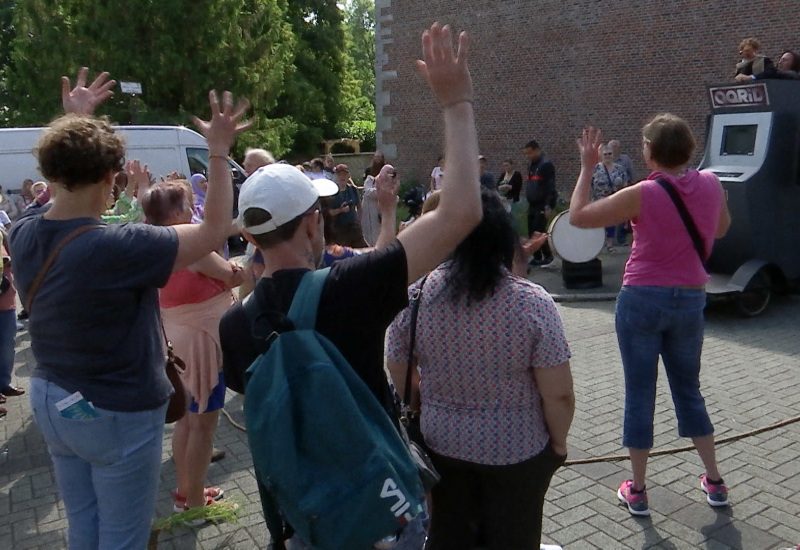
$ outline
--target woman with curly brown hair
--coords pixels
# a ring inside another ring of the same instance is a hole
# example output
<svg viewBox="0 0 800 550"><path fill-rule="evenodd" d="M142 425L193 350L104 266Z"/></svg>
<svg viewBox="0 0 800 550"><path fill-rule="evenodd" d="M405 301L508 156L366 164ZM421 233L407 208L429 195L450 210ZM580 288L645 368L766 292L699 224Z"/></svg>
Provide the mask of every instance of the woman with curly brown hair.
<svg viewBox="0 0 800 550"><path fill-rule="evenodd" d="M165 412L172 388L165 374L165 349L159 314L158 289L166 284L172 273L192 264L223 244L231 225L232 187L226 159L237 133L247 126L238 122L246 110L246 103L234 109L231 93L224 93L222 106L214 92L209 94L212 116L210 123L194 119L209 144L210 174L204 223L164 228L141 224L105 225L100 218L117 174L123 167L124 145L107 120L91 116L96 106L112 95L110 89L115 83L104 72L87 88L84 67L73 90L65 76L62 80L62 97L66 113L44 129L37 151L41 171L54 188L54 201L44 214L22 218L11 230L11 250L17 261L14 268L21 299L28 304L32 350L36 360L30 391L34 418L49 449L68 520L68 540L70 549L142 549L148 544L160 469Z"/></svg>

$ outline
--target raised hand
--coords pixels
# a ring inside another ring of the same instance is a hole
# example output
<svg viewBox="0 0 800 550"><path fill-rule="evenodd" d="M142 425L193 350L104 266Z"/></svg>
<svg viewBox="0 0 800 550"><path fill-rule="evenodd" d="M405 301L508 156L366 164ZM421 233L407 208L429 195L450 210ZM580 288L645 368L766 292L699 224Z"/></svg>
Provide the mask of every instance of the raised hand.
<svg viewBox="0 0 800 550"><path fill-rule="evenodd" d="M399 182L395 176L396 172L392 165L386 164L382 168L375 180L375 184L377 193L378 209L380 213L384 215L391 212L396 208L398 199L397 194Z"/></svg>
<svg viewBox="0 0 800 550"><path fill-rule="evenodd" d="M144 195L144 194L150 186L150 177L147 169L147 165L142 165L139 160L134 160L126 162L126 167L125 169L128 180L128 187L133 186L133 191L140 200Z"/></svg>
<svg viewBox="0 0 800 550"><path fill-rule="evenodd" d="M457 52L454 52L450 27L446 24L443 28L438 23L434 23L429 30L425 31L422 36L423 59L416 62L418 70L424 76L441 105L446 108L463 102L472 102L473 98L472 80L467 65L469 46L469 39L466 32L462 32L459 36Z"/></svg>
<svg viewBox="0 0 800 550"><path fill-rule="evenodd" d="M579 149L581 160L581 166L585 169L592 169L599 163L599 154L602 137L602 132L600 129L590 125L583 130L581 137L576 140Z"/></svg>
<svg viewBox="0 0 800 550"><path fill-rule="evenodd" d="M114 95L111 89L116 84L116 80L109 80L109 72L102 72L87 88L86 83L88 67L82 67L78 72L75 88L70 89L70 81L68 77L62 75L62 102L65 112L69 113L89 115L93 114L96 107Z"/></svg>
<svg viewBox="0 0 800 550"><path fill-rule="evenodd" d="M530 239L529 239L522 244L522 248L527 257L533 254L541 248L547 240L547 234L539 232L534 232Z"/></svg>
<svg viewBox="0 0 800 550"><path fill-rule="evenodd" d="M232 94L227 91L223 93L223 104L221 108L216 91L212 90L209 94L209 101L212 115L210 121L204 121L196 117L191 117L194 123L205 137L209 146L209 154L227 156L234 142L236 135L252 126L252 121L240 122L251 104L245 99L240 99L235 108Z"/></svg>

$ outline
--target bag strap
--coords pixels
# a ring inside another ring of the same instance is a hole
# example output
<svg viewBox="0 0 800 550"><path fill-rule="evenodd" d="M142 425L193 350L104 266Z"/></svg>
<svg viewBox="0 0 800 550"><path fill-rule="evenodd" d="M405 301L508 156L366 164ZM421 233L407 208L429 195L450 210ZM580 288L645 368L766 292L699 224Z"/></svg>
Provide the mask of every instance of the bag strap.
<svg viewBox="0 0 800 550"><path fill-rule="evenodd" d="M80 235L90 230L104 228L104 225L96 224L90 224L78 227L63 238L58 243L51 252L35 277L28 291L24 306L26 311L30 314L33 300L39 289L45 277L59 253L67 244Z"/></svg>
<svg viewBox="0 0 800 550"><path fill-rule="evenodd" d="M408 360L403 402L405 406L409 406L411 398L411 389L413 362L413 353L416 341L416 331L419 308L422 296L422 291L428 276L422 278L419 288L412 294L411 303L411 314L410 337Z"/></svg>
<svg viewBox="0 0 800 550"><path fill-rule="evenodd" d="M675 206L692 240L694 247L697 252L702 264L705 264L707 257L704 244L699 232L685 204L680 196L671 183L664 178L658 177L655 181L667 192Z"/></svg>
<svg viewBox="0 0 800 550"><path fill-rule="evenodd" d="M313 330L316 325L317 313L320 299L330 268L326 268L319 270L313 270L305 273L295 294L289 311L288 316L295 326L297 330Z"/></svg>

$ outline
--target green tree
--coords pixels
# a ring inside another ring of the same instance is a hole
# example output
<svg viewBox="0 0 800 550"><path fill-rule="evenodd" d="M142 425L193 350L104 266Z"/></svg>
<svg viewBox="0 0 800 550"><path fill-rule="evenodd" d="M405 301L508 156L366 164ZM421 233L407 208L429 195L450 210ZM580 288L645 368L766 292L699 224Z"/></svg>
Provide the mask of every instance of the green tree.
<svg viewBox="0 0 800 550"><path fill-rule="evenodd" d="M374 0L349 0L345 5L345 13L348 61L347 71L351 86L357 86L357 91L350 98L351 103L346 109L350 121L361 120L375 121L375 21L374 17L375 7Z"/></svg>
<svg viewBox="0 0 800 550"><path fill-rule="evenodd" d="M10 122L16 125L38 125L46 122L60 111L58 79L62 74L73 75L81 65L109 71L116 80L141 82L144 94L134 100L119 92L102 110L119 123L131 123L131 102L136 101L138 123L187 123L191 113L207 115L207 91L229 89L251 101L256 122L254 130L242 140L273 148L280 155L291 145L284 132L293 128L292 120L274 120L269 117L290 70L294 47L292 29L286 21L286 0L196 0L190 3L182 0L127 0L124 7L129 15L120 18L120 4L103 0L18 0L13 20L17 33L13 45L9 90L16 103Z"/></svg>
<svg viewBox="0 0 800 550"><path fill-rule="evenodd" d="M16 5L15 1L7 0L0 6L0 127L7 118L11 107L11 100L7 93L6 86L6 81L7 75L10 69L11 61L12 42L15 35L15 29L13 23L13 16Z"/></svg>
<svg viewBox="0 0 800 550"><path fill-rule="evenodd" d="M343 25L343 15L335 0L290 0L287 7L287 20L291 24L296 42L294 51L293 66L277 105L271 112L273 117L283 119L290 118L298 125L294 141L293 153L298 156L317 155L321 139L336 137L335 126L342 118L342 77L346 60L343 54L345 46L345 35Z"/></svg>

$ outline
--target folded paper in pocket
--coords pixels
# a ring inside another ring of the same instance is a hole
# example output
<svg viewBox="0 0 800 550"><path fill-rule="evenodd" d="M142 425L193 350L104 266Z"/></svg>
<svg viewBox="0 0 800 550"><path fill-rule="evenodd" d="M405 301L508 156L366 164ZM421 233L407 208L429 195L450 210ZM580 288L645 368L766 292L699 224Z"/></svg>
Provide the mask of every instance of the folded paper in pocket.
<svg viewBox="0 0 800 550"><path fill-rule="evenodd" d="M70 419L90 419L99 417L93 405L85 400L80 392L76 392L71 395L57 402L55 405L61 416Z"/></svg>

